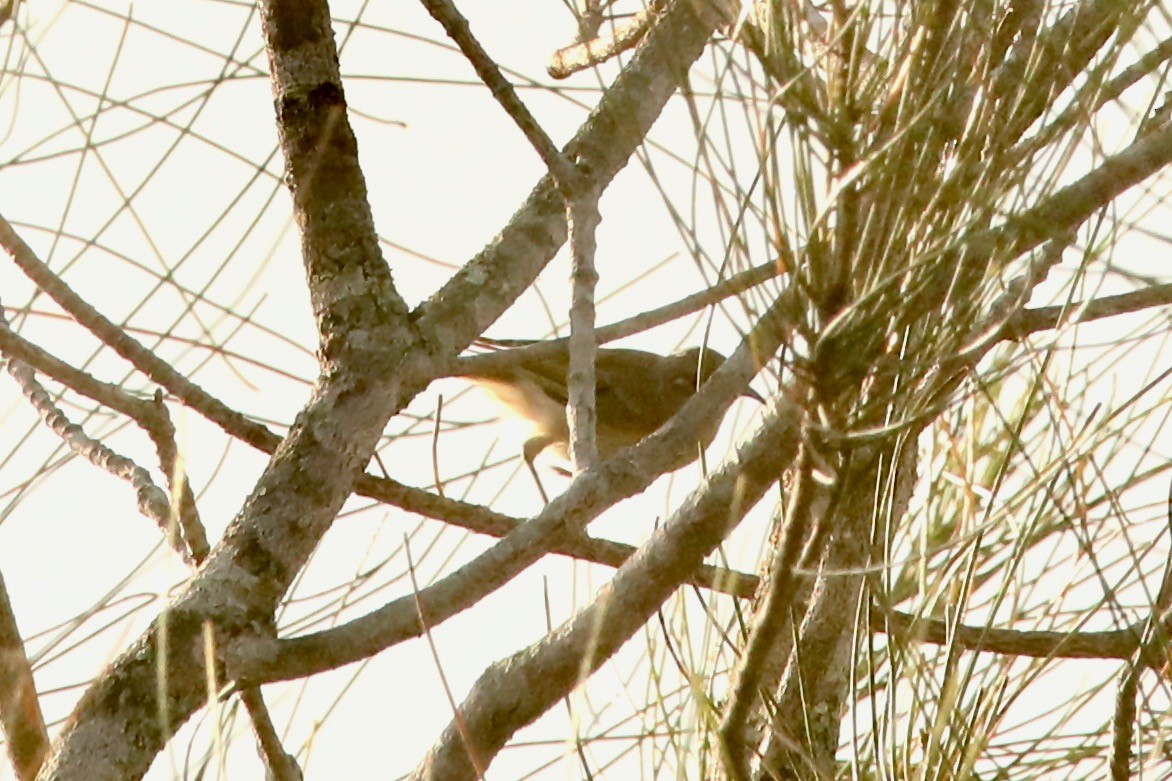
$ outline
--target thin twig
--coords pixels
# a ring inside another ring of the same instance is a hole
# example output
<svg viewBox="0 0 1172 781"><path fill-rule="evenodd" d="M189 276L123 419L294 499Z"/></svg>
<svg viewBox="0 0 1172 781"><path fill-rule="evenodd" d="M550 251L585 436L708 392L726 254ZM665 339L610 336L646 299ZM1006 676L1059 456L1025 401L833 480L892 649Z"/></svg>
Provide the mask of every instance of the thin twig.
<svg viewBox="0 0 1172 781"><path fill-rule="evenodd" d="M605 34L599 34L555 51L547 67L547 72L552 78L560 80L586 69L600 64L636 46L654 22L664 5L663 0L657 0L637 12L620 26L610 28Z"/></svg>
<svg viewBox="0 0 1172 781"><path fill-rule="evenodd" d="M443 482L440 478L439 465L439 435L441 427L443 404L443 397L441 393L438 397L437 402L431 447L433 482L436 492L441 499L445 498L443 487Z"/></svg>
<svg viewBox="0 0 1172 781"><path fill-rule="evenodd" d="M7 368L26 397L48 427L61 438L72 451L113 475L130 483L136 494L138 507L141 513L155 522L173 549L190 563L195 564L180 536L172 533L171 526L172 517L170 502L165 492L155 484L149 473L130 459L117 453L97 440L88 436L80 426L73 423L56 405L50 395L37 380L31 367L19 361L9 360Z"/></svg>
<svg viewBox="0 0 1172 781"><path fill-rule="evenodd" d="M285 751L273 724L270 715L259 688L247 688L238 692L254 726L260 751L265 763L271 781L302 781L304 776L294 757Z"/></svg>
<svg viewBox="0 0 1172 781"><path fill-rule="evenodd" d="M179 525L186 545L195 563L202 563L210 553L210 547L205 528L201 520L186 469L186 465L177 447L176 432L163 398L162 391L157 389L150 404L150 414L144 418L134 418L148 434L156 448L161 467L166 477L172 504L172 513Z"/></svg>
<svg viewBox="0 0 1172 781"><path fill-rule="evenodd" d="M484 779L488 764L481 759L478 751L467 732L463 730L459 711L450 685L442 665L430 628L430 624L422 603L419 598L420 592L414 563L410 550L409 540L404 534L404 545L415 608L421 628L436 666L442 687L447 698L457 725L461 729L465 742L465 748L475 768L478 779Z"/></svg>
<svg viewBox="0 0 1172 781"><path fill-rule="evenodd" d="M210 548L190 486L183 471L175 440L175 430L161 396L157 392L152 401L135 397L118 386L102 382L85 372L77 369L56 358L11 330L0 309L0 352L15 362L40 372L80 394L130 418L144 430L155 446L161 468L167 479L172 501L176 503L175 519L179 522L187 550L193 563L198 564L207 556Z"/></svg>
<svg viewBox="0 0 1172 781"><path fill-rule="evenodd" d="M599 190L577 192L567 203L568 230L572 259L569 358L567 379L568 397L567 409L571 459L579 470L586 470L596 463L598 456L596 437L597 412L595 407L596 385L595 360L597 349L594 296L598 278L594 260L596 245L596 230L601 218L598 208Z"/></svg>
<svg viewBox="0 0 1172 781"><path fill-rule="evenodd" d="M449 37L454 41L494 97L521 130L544 162L566 198L576 191L580 177L579 171L560 151L520 99L512 85L505 78L495 63L472 34L468 22L449 0L420 0L427 10L444 28Z"/></svg>

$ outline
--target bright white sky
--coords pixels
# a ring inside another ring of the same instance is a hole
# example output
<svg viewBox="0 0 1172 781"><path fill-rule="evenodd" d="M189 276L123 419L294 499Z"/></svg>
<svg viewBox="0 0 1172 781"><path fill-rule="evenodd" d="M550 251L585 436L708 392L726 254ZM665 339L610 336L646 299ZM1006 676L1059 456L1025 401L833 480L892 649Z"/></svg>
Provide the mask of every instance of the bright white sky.
<svg viewBox="0 0 1172 781"><path fill-rule="evenodd" d="M21 46L9 50L6 75L0 93L0 209L38 253L109 317L143 329L136 336L154 348L159 330L234 351L230 359L168 339L157 350L222 399L266 420L287 423L304 402L315 371L313 325L280 171L265 60L255 10L236 2L56 3L31 0L20 16L36 54ZM334 2L335 19L364 21L362 30L337 24L347 89L375 218L400 291L412 305L423 300L502 227L541 174L540 159L446 43L439 27L414 3ZM39 655L38 682L48 715L54 723L67 715L84 682L140 632L186 573L135 510L130 488L78 459L62 462L61 444L41 427L9 380L0 385L0 438L17 454L0 465L0 564L32 653ZM430 650L421 640L382 653L361 672L347 668L303 684L266 688L276 721L310 777L393 778L413 767L452 713ZM349 599L356 615L408 590L402 545L407 534L421 584L485 548L487 542L356 500L324 542L283 625L294 628L357 573L385 563ZM704 282L640 164L634 161L604 199L598 258L603 296L630 285L599 305L599 322L610 322L698 290ZM546 588L556 624L586 599L608 571L549 559L471 612L439 627L433 636L445 676L457 700L486 666L544 634ZM266 460L184 410L173 407L205 524L217 536L239 507ZM505 15L497 3L461 3L478 37L503 66L545 83L547 57L573 37L573 20L560 2L513 3ZM44 314L57 312L9 263L0 264L0 290L6 307L31 305L35 315L18 321L22 334L112 382L128 370L78 327ZM502 337L541 337L566 319L568 266L559 258L527 296L489 332ZM637 543L684 496L696 473L688 471L599 520L592 533ZM494 424L440 437L441 469L451 476L475 469L491 445L493 462L515 454L524 434ZM558 143L566 141L584 118L598 77L589 73L569 80L565 96L524 89L522 96ZM510 464L446 489L520 516L538 508L534 486ZM557 708L525 737L554 742L534 750L508 749L493 766L490 778L520 778L561 753L567 735L565 708ZM622 679L646 651L638 639L627 658L596 675L584 732L594 734L628 711ZM656 153L656 176L682 213L706 214L709 192L688 166ZM408 411L427 416L443 392L446 422L490 419L482 399L451 379L433 385ZM430 437L418 436L391 444L382 457L396 478L420 485L431 484ZM154 465L143 437L75 407L76 398L65 409L92 434L149 467ZM690 160L695 141L684 103L676 101L653 138ZM629 343L664 351L700 342L700 319L660 329ZM259 777L260 767L246 726L227 750L225 778ZM150 774L159 779L183 772L190 725ZM760 528L733 540L728 555L753 566ZM726 352L736 344L735 330L718 315L710 343ZM575 758L536 773L541 778L577 777ZM186 291L204 291L201 303L158 279L170 269ZM23 493L15 490L48 462L60 466ZM703 226L705 250L721 260L715 225ZM621 739L592 751L599 759L632 746ZM243 327L217 307L251 314L256 326ZM101 611L78 628L60 625L95 608ZM387 429L393 433L412 427L402 416ZM661 260L669 267L631 284ZM754 407L738 407L741 425ZM313 614L316 629L333 619ZM87 132L96 148L81 152ZM708 452L718 459L726 437ZM135 376L128 387L151 389Z"/></svg>
<svg viewBox="0 0 1172 781"><path fill-rule="evenodd" d="M0 211L46 261L101 310L225 401L276 426L287 423L303 405L316 371L315 335L276 145L267 67L255 10L246 3L184 0L92 4L29 0L20 17L32 46L11 46L0 86ZM425 299L504 225L541 174L541 162L421 7L413 3L361 2L333 2L348 97L377 225L400 291L412 305ZM15 454L0 463L0 566L34 655L48 719L66 717L85 683L141 631L187 574L135 509L131 488L88 464L66 459L8 379L0 382L0 452ZM436 657L424 641L402 644L367 663L296 684L265 688L278 725L310 778L395 778L411 769L451 718L436 658L457 701L485 668L546 632L546 598L555 625L585 602L610 571L551 558L433 634ZM684 221L696 224L704 277L641 162L633 160L604 198L599 240L600 323L611 322L702 289L726 242L712 214L711 188L692 169L696 137L684 102L671 102L651 139L681 159L653 150L654 177ZM320 548L281 624L289 632L311 631L337 621L334 603L357 572L368 575L346 599L349 618L408 592L404 536L422 585L483 550L490 541L354 499ZM596 770L611 756L627 752L606 778L649 776L656 757L638 743L639 719L623 722L645 694L647 638L639 637L574 700L578 733L596 736L617 722L622 726L589 749ZM501 3L459 2L484 46L504 67L542 83L548 56L573 38L571 14L556 0ZM172 406L205 524L215 538L237 511L267 459L225 438L199 417ZM494 412L460 380L437 381L388 427L388 434L413 433L386 446L381 457L395 478L418 485L432 484L430 417L442 392L445 424L492 419ZM34 315L13 318L25 336L109 382L126 378L128 367L67 321L7 262L0 262L0 300L7 308L30 306ZM559 706L494 762L489 778L579 778L566 709ZM569 297L568 264L559 256L529 293L488 332L495 337L540 337L563 323ZM455 477L515 455L525 435L510 425L493 424L443 432L438 447L442 474ZM590 533L630 542L643 540L697 480L692 467L602 517ZM447 492L522 517L538 509L537 492L513 461L447 485ZM525 89L520 94L556 141L566 142L585 117L599 77L584 73L564 83L564 94ZM71 396L64 409L91 434L150 468L155 463L145 439L102 414L90 418ZM669 620L687 621L696 645L677 649L700 675L711 673L713 644L695 594L684 593L668 608ZM1096 390L1107 403L1125 397L1161 370L1162 344L1133 354L1141 363ZM187 744L207 745L206 710L183 731L149 776L160 780L185 773ZM627 341L664 352L701 341L707 321L697 317ZM240 722L218 778L261 778L249 728ZM729 541L724 553L735 566L752 569L763 543L759 516ZM1130 234L1116 254L1116 263L1149 273L1166 246ZM751 161L752 112L735 112L712 121L729 129L728 155ZM734 410L708 457L713 464L758 411L750 402ZM734 305L712 321L711 345L728 352L744 319ZM749 228L749 263L770 259L760 234ZM657 643L652 652L660 668L674 669ZM48 463L49 476L20 491ZM1106 127L1104 145L1126 142ZM201 345L157 337L161 330ZM135 375L127 387L153 390ZM61 625L96 610L81 626ZM1160 228L1158 214L1135 215ZM250 315L247 326L224 310ZM547 487L565 485L548 472ZM660 713L645 720L661 729Z"/></svg>

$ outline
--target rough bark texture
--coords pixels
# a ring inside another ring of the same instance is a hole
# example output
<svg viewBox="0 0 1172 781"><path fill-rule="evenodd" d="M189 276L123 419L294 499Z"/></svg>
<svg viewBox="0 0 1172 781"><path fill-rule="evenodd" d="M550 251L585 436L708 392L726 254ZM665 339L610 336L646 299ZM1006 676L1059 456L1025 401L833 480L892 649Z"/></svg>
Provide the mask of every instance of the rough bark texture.
<svg viewBox="0 0 1172 781"><path fill-rule="evenodd" d="M205 669L209 663L219 669L231 645L271 636L273 610L350 493L386 422L492 322L531 282L565 239L565 209L547 176L497 239L411 316L397 294L374 235L354 138L348 124L327 6L314 0L289 0L265 5L264 28L272 66L277 118L320 338L321 377L310 401L275 454L253 492L200 573L141 638L119 657L83 697L39 777L45 779L121 779L141 777L174 731L207 700ZM712 31L699 23L686 3L679 3L667 14L567 149L594 186L605 186L637 147ZM213 632L217 659L204 659L204 632Z"/></svg>

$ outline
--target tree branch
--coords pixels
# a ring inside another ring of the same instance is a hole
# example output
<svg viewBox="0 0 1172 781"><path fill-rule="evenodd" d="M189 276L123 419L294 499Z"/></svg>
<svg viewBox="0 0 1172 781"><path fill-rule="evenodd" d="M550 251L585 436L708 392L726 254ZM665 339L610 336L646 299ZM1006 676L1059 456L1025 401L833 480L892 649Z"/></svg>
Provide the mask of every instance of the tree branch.
<svg viewBox="0 0 1172 781"><path fill-rule="evenodd" d="M556 703L618 650L646 621L707 554L716 547L742 515L756 503L793 457L798 437L796 408L784 401L773 409L757 435L743 447L736 461L728 463L692 494L685 504L597 594L589 606L537 644L489 668L474 685L451 724L412 775L413 779L471 780L477 777L469 756L494 757L513 734Z"/></svg>
<svg viewBox="0 0 1172 781"><path fill-rule="evenodd" d="M395 292L375 236L352 133L347 122L329 16L325 4L290 0L266 5L263 24L273 72L279 130L302 241L302 250L321 339L322 378L310 402L259 480L255 490L199 574L172 601L167 610L83 696L43 772L45 779L121 779L141 777L174 730L206 701L205 670L218 661L203 659L205 626L212 626L219 651L240 636L269 632L274 609L341 507L393 411L397 393L386 393L386 377L395 377L393 355L415 341L405 306ZM110 340L128 339L118 332Z"/></svg>
<svg viewBox="0 0 1172 781"><path fill-rule="evenodd" d="M410 319L394 289L373 233L354 141L347 122L328 13L323 2L275 0L264 8L264 29L272 66L278 120L301 236L312 301L321 334L322 376L310 402L263 474L254 491L197 578L170 603L165 622L157 621L84 696L47 767L47 778L123 779L140 777L176 727L204 702L203 625L212 622L220 650L248 637L270 634L273 610L351 490L386 421L435 376L437 367L464 348L526 288L565 237L565 213L548 183L543 183L492 246L466 266ZM620 169L674 90L681 74L701 51L711 31L698 23L686 2L679 2L648 39L570 147L600 187ZM158 680L160 653L167 653L166 680ZM159 712L169 714L171 722L161 723Z"/></svg>
<svg viewBox="0 0 1172 781"><path fill-rule="evenodd" d="M42 765L50 747L45 723L28 658L2 574L0 574L0 720L7 751L19 781L32 781Z"/></svg>
<svg viewBox="0 0 1172 781"><path fill-rule="evenodd" d="M754 350L776 349L781 336L774 319L766 316L734 354L663 428L643 441L578 477L566 492L552 501L534 518L517 526L498 544L421 592L397 599L377 610L338 629L286 641L276 646L261 639L251 644L240 644L228 667L232 676L246 683L299 677L365 658L434 626L469 607L510 580L540 558L580 534L587 524L612 505L645 489L681 449L694 443L694 431L728 407L755 371ZM684 576L693 576L695 567Z"/></svg>
<svg viewBox="0 0 1172 781"><path fill-rule="evenodd" d="M450 0L421 0L422 4L456 44L497 101L522 131L543 161L568 202L572 199L581 177L572 160L564 156L522 101L511 84L504 77L499 68L472 33L468 22Z"/></svg>

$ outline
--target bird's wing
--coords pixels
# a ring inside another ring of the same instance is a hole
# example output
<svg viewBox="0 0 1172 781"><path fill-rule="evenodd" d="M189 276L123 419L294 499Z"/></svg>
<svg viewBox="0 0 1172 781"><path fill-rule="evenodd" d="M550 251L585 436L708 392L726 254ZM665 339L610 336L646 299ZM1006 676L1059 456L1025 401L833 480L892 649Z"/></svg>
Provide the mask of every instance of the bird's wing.
<svg viewBox="0 0 1172 781"><path fill-rule="evenodd" d="M640 438L660 427L676 410L686 396L679 400L670 388L665 388L661 368L663 357L656 355L654 361L647 361L647 354L640 351L615 349L600 352L596 364L597 387L596 400L599 420L607 421L609 425L640 432Z"/></svg>
<svg viewBox="0 0 1172 781"><path fill-rule="evenodd" d="M596 354L596 407L599 421L612 428L639 433L634 441L661 426L695 390L691 385L664 382L663 356L638 350L619 348L601 348ZM513 366L482 375L485 379L515 382L523 377L532 381L557 404L564 406L569 401L566 380L568 368L568 352L562 351L522 366Z"/></svg>

